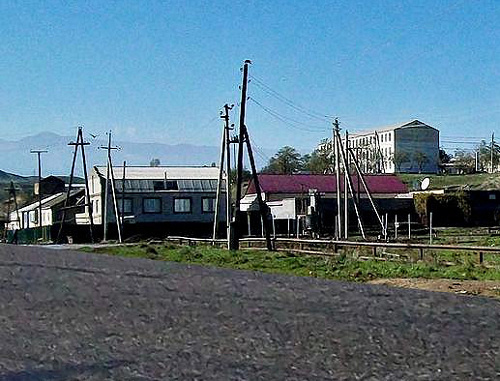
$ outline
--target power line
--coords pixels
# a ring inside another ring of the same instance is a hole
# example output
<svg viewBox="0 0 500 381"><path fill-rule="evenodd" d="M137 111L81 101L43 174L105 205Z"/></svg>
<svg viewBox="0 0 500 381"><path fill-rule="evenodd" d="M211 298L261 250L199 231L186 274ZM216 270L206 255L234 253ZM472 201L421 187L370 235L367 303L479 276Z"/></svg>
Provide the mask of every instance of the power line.
<svg viewBox="0 0 500 381"><path fill-rule="evenodd" d="M288 98L278 92L267 85L262 81L255 77L256 76L251 75L252 80L255 81L255 85L263 91L269 95L279 100L297 111L309 116L309 117L324 121L326 119L332 119L334 116L324 115L308 109L300 105Z"/></svg>
<svg viewBox="0 0 500 381"><path fill-rule="evenodd" d="M322 128L318 126L314 126L304 127L305 125L291 118L282 115L275 111L270 109L254 99L254 98L250 97L249 100L250 100L257 105L264 111L280 121L285 124L292 128L299 130L311 132L325 132L326 128ZM300 125L298 126L291 123L293 123Z"/></svg>

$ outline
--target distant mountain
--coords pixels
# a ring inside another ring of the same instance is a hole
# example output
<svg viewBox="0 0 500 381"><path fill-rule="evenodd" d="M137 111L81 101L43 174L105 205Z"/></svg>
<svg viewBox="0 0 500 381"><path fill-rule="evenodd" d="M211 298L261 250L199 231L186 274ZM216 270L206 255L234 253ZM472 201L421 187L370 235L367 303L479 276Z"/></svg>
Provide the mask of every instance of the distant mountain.
<svg viewBox="0 0 500 381"><path fill-rule="evenodd" d="M28 176L34 176L38 174L36 155L30 153L30 149L45 149L50 152L42 155L42 173L44 177L48 175L69 175L73 154L73 147L68 146L69 141L74 141L76 137L63 136L50 132L44 132L15 141L0 140L0 167L5 171L22 174ZM149 165L152 158L158 158L162 165L209 165L214 162L218 163L220 154L219 147L211 146L198 146L186 144L173 145L158 143L141 143L124 141L114 143L122 148L113 152L113 163L118 166L126 161L128 165ZM94 165L103 165L106 161L105 151L97 147L107 144L104 139L94 139L90 136L86 136L91 145L85 147L88 168ZM76 174L82 176L80 155L76 167ZM267 164L256 155L257 167ZM272 156L275 152L265 152L268 156Z"/></svg>
<svg viewBox="0 0 500 381"><path fill-rule="evenodd" d="M2 183L6 183L12 181L16 182L17 183L30 183L31 181L30 177L25 177L13 174L0 170L0 182Z"/></svg>

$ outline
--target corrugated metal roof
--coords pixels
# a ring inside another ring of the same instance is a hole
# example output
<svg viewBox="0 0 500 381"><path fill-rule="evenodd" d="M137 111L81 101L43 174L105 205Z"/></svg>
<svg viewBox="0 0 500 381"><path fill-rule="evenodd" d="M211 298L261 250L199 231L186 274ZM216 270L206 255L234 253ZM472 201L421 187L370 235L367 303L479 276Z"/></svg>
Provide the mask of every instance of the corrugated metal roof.
<svg viewBox="0 0 500 381"><path fill-rule="evenodd" d="M170 190L175 191L193 191L212 192L217 190L217 179L210 179L178 180L166 180L162 179L154 180L132 179L134 180L125 180L125 192L150 192ZM115 185L118 192L122 192L122 186L123 180L115 180ZM223 182L222 188L224 191L225 187Z"/></svg>
<svg viewBox="0 0 500 381"><path fill-rule="evenodd" d="M65 200L67 192L60 192L55 194L48 196L42 199L42 209L47 209ZM39 207L39 203L40 202L36 201L25 206L21 208L19 208L19 212L25 212L38 209ZM75 190L71 190L70 197L71 197L79 193L84 193L84 189L77 189ZM17 213L15 211L10 213Z"/></svg>
<svg viewBox="0 0 500 381"><path fill-rule="evenodd" d="M320 192L325 193L336 193L336 179L334 175L315 175L307 174L285 175L259 174L259 182L262 190L266 193L307 193L309 189L316 189ZM365 175L364 177L370 192L379 194L408 193L407 187L396 175ZM249 194L255 193L255 187L252 179L246 193ZM358 189L358 176L351 176L355 191ZM360 189L361 193L365 193L362 183L360 181ZM340 182L343 190L343 175L340 180Z"/></svg>
<svg viewBox="0 0 500 381"><path fill-rule="evenodd" d="M174 166L159 166L155 167L147 166L127 166L125 170L125 176L126 180L162 180L166 178L170 180L203 180L218 179L219 167ZM123 178L123 167L115 166L113 172L116 181ZM100 176L105 177L106 175L106 166L96 166L94 168Z"/></svg>

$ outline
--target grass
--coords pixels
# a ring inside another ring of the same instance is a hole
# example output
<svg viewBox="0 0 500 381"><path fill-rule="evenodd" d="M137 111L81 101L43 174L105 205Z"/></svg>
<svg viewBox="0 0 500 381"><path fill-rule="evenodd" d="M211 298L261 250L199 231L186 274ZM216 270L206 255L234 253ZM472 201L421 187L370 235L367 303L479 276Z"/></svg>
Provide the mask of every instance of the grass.
<svg viewBox="0 0 500 381"><path fill-rule="evenodd" d="M475 264L473 260L464 260L460 265L446 266L441 265L435 261L411 263L401 262L369 260L362 261L357 259L358 252L348 251L337 257L332 257L297 255L289 252L272 252L252 250L229 251L204 245L196 246L180 246L167 243L163 245L154 245L140 244L136 246L122 246L99 248L84 248L83 251L130 257L146 258L156 260L205 265L244 270L253 270L271 273L275 273L362 282L379 278L441 278L463 280L469 279L486 280L500 280L500 270L493 268L489 268Z"/></svg>
<svg viewBox="0 0 500 381"><path fill-rule="evenodd" d="M452 175L414 174L398 174L399 178L412 189L414 181L420 183L424 178L428 177L430 180L430 185L429 189L441 189L452 186L460 186L458 187L468 186L479 189L497 188L500 184L498 174L478 173L476 174Z"/></svg>

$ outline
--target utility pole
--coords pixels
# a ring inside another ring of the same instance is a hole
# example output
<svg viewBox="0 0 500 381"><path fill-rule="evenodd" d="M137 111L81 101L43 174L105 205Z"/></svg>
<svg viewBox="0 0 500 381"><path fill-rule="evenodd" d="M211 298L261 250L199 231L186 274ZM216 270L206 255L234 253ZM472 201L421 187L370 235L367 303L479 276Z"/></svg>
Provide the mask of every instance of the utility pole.
<svg viewBox="0 0 500 381"><path fill-rule="evenodd" d="M233 105L224 104L224 111L221 111L221 117L224 121L224 126L221 145L221 156L219 170L219 176L214 218L213 239L215 241L217 234L217 227L221 188L224 166L224 156L226 160L226 174L225 178L226 190L226 229L228 249L230 249L231 223L231 206L230 183L230 172L231 168L230 153L230 145L231 141L230 136L229 111L233 108Z"/></svg>
<svg viewBox="0 0 500 381"><path fill-rule="evenodd" d="M230 249L231 225L232 216L231 195L230 179L231 165L230 146L231 142L230 135L230 130L232 129L229 123L229 112L233 107L235 105L228 106L226 103L224 106L225 115L224 113L225 129L226 155L226 221L227 243L228 249Z"/></svg>
<svg viewBox="0 0 500 381"><path fill-rule="evenodd" d="M247 95L248 73L248 65L252 62L249 60L245 60L243 68L243 77L241 91L240 117L239 122L238 152L237 161L236 197L235 201L234 218L234 239L232 240L231 249L235 250L239 249L239 241L240 227L238 226L239 222L240 203L241 195L243 160L243 155L245 131L245 119Z"/></svg>
<svg viewBox="0 0 500 381"><path fill-rule="evenodd" d="M40 229L40 238L44 239L43 238L42 219L42 194L41 173L42 169L41 168L41 154L49 152L46 150L37 150L31 149L30 152L32 154L37 154L38 160L38 199L39 203L38 212L38 225Z"/></svg>
<svg viewBox="0 0 500 381"><path fill-rule="evenodd" d="M225 157L226 138L225 127L222 132L220 151L219 174L218 176L216 196L214 212L213 231L212 237L214 245L217 237L217 232L219 215L220 201L221 191L223 176L224 159ZM220 116L223 118L225 116Z"/></svg>
<svg viewBox="0 0 500 381"><path fill-rule="evenodd" d="M348 181L347 177L349 176L349 163L350 159L349 154L347 151L349 151L349 135L347 129L345 132L345 147L346 153L345 153L347 165L347 168L344 168L344 191L343 189L344 195L344 238L347 239L348 237L348 187L347 183Z"/></svg>
<svg viewBox="0 0 500 381"><path fill-rule="evenodd" d="M239 223L239 219L242 179L243 163L243 155L244 143L246 142L249 159L252 171L252 176L256 190L257 199L259 204L259 209L264 226L267 248L269 250L273 250L270 234L270 230L268 216L268 208L262 198L259 180L257 174L249 137L245 122L246 103L247 97L248 73L248 67L251 62L250 60L245 60L243 70L243 77L241 97L238 146L237 173L237 184L235 205L234 216L234 233L231 242L231 249L235 250L239 249L240 228Z"/></svg>
<svg viewBox="0 0 500 381"><path fill-rule="evenodd" d="M112 170L111 165L111 151L119 149L119 147L111 147L111 130L108 133L108 146L101 146L98 148L107 150L107 168L105 190L104 206L103 219L103 241L107 241L108 223L108 205L109 189L110 171ZM121 232L119 227L118 216L116 216L117 227L120 235ZM116 201L114 201L115 207L116 208ZM114 188L113 190L113 196L114 194ZM116 209L114 213L116 214Z"/></svg>
<svg viewBox="0 0 500 381"><path fill-rule="evenodd" d="M493 132L491 136L490 151L490 166L491 172L489 173L493 173L493 158L494 140L494 134Z"/></svg>
<svg viewBox="0 0 500 381"><path fill-rule="evenodd" d="M93 244L94 240L93 233L94 228L93 221L93 207L90 200L90 193L85 153L84 147L91 144L89 142L85 142L83 136L83 129L80 125L78 128L76 141L68 143L69 146L74 146L74 150L71 168L69 183L64 206L62 209L62 215L59 230L56 241L59 242L62 236L66 215L66 210L74 208L76 206L69 206L74 175L75 166L79 147L81 147L82 157L82 163L85 183L86 201L86 207L88 208L90 233L90 239Z"/></svg>
<svg viewBox="0 0 500 381"><path fill-rule="evenodd" d="M336 117L333 123L332 140L334 157L335 163L336 191L337 215L336 224L337 226L335 239L337 240L342 237L342 206L341 202L340 171L339 148L339 131L340 131L338 119Z"/></svg>

